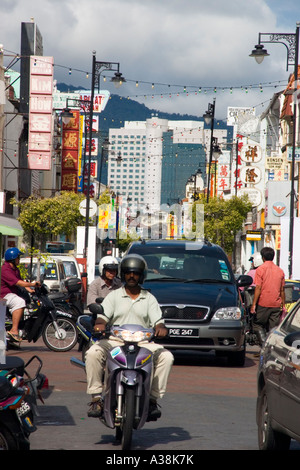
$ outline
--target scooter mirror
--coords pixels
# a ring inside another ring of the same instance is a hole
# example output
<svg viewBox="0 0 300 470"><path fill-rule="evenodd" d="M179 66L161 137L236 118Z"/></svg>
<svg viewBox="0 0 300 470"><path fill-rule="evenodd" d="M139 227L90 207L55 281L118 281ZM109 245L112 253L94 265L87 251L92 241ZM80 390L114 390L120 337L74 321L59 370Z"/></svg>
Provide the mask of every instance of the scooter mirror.
<svg viewBox="0 0 300 470"><path fill-rule="evenodd" d="M102 305L101 305L97 303L94 303L89 305L89 309L92 314L97 316L103 314L104 312Z"/></svg>

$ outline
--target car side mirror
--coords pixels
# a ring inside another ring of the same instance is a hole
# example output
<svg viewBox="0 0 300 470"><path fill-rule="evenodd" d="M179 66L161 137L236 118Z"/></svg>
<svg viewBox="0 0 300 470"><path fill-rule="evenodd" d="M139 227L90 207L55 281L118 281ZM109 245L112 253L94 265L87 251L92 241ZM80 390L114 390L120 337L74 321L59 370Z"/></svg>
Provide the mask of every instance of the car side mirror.
<svg viewBox="0 0 300 470"><path fill-rule="evenodd" d="M289 334L285 336L284 341L284 343L288 346L292 346L298 349L300 349L300 331L296 331L294 332Z"/></svg>
<svg viewBox="0 0 300 470"><path fill-rule="evenodd" d="M246 287L252 284L253 282L253 278L251 276L247 275L240 275L237 280L238 287Z"/></svg>

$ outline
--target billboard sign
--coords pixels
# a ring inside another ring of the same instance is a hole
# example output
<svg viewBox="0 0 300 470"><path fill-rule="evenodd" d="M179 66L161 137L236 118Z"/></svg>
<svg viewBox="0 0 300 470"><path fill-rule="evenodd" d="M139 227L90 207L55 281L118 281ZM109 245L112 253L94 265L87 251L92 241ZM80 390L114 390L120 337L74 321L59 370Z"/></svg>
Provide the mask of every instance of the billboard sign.
<svg viewBox="0 0 300 470"><path fill-rule="evenodd" d="M29 108L28 163L29 169L46 170L51 170L51 153L52 131L52 103L53 81L53 57L35 56L30 56L30 97Z"/></svg>

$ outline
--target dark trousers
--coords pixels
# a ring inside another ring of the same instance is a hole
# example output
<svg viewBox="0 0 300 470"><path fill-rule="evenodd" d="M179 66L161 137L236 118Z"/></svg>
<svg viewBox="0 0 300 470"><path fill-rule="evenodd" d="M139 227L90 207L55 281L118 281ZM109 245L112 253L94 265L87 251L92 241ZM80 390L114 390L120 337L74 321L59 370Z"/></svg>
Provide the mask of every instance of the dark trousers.
<svg viewBox="0 0 300 470"><path fill-rule="evenodd" d="M281 311L281 307L264 307L257 305L256 313L253 317L253 328L258 337L261 346L266 337L266 332L267 332L278 325L280 320Z"/></svg>

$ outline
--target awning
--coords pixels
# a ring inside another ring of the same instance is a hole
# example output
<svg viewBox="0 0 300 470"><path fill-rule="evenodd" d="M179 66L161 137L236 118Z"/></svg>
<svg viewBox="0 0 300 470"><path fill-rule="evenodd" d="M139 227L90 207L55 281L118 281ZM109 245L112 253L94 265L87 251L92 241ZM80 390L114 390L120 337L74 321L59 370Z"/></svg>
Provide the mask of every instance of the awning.
<svg viewBox="0 0 300 470"><path fill-rule="evenodd" d="M23 230L20 224L15 218L11 216L6 214L6 215L2 214L1 216L0 214L0 234L5 235L15 236L19 236L23 235Z"/></svg>

